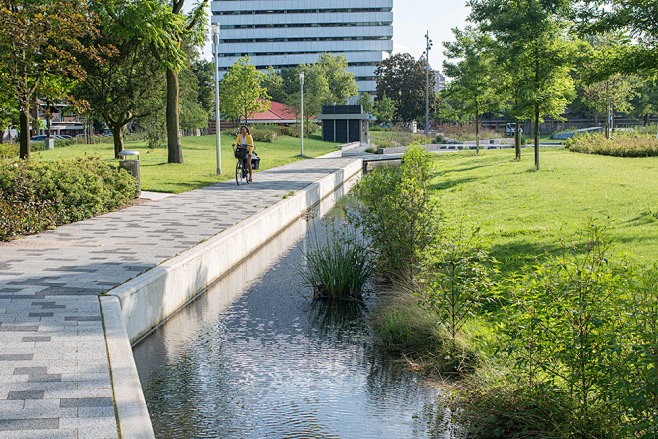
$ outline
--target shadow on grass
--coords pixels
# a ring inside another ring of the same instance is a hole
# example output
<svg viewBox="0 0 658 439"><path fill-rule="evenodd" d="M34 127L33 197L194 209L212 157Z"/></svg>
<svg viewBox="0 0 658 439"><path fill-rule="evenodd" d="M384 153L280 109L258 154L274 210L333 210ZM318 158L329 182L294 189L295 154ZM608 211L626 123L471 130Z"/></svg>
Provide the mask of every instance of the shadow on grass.
<svg viewBox="0 0 658 439"><path fill-rule="evenodd" d="M467 178L447 180L431 184L428 187L430 191L439 191L444 190L466 183L473 181L479 180L479 178L471 177Z"/></svg>

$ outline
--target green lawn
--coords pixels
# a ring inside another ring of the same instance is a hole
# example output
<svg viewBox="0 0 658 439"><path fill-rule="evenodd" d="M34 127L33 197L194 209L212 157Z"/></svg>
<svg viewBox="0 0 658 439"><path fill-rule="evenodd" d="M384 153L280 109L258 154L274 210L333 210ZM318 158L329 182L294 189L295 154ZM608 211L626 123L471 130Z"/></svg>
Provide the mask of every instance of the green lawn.
<svg viewBox="0 0 658 439"><path fill-rule="evenodd" d="M216 176L216 161L215 136L182 137L184 164L167 164L167 148L149 149L145 142L135 142L128 140L125 145L125 149L131 149L140 151L141 182L143 190L178 193L206 186L220 181L234 178L236 161L231 146L235 140L234 136L222 134L221 139L222 157L222 176ZM256 151L261 158L260 171L300 160L300 139L281 135L274 143L256 142ZM98 156L105 160L115 161L112 142L93 145L75 145L33 153L33 159L51 161L62 158L68 158L86 154ZM304 140L304 152L306 157L315 157L334 150L338 144L322 141L319 135L312 135Z"/></svg>
<svg viewBox="0 0 658 439"><path fill-rule="evenodd" d="M532 149L523 149L521 162L513 161L513 150L488 150L476 157L472 151L436 155L435 162L438 173L431 183L448 221L455 222L462 218L481 226L481 233L488 243L494 256L501 261L503 271L514 271L546 250L556 251L559 247L559 237L582 228L591 217L600 225L607 224L606 235L616 243L614 254L618 257L625 252L634 255L642 265L647 265L658 262L658 158L621 158L573 153L559 147L541 148L540 157L541 171L534 171Z"/></svg>

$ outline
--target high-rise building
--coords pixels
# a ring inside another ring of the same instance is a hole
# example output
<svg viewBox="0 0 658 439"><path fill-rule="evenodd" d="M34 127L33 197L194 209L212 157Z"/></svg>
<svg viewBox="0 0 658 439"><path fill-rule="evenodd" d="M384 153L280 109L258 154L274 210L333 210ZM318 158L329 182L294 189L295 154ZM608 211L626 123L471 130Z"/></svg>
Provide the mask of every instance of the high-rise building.
<svg viewBox="0 0 658 439"><path fill-rule="evenodd" d="M326 52L335 55L344 55L348 62L348 71L354 73L361 92L374 93L376 88L375 73L376 65L390 55L393 48L392 37L392 0L213 0L211 23L220 25L219 68L220 79L240 56L248 55L252 64L258 69L295 67L299 64L316 62L319 54Z"/></svg>

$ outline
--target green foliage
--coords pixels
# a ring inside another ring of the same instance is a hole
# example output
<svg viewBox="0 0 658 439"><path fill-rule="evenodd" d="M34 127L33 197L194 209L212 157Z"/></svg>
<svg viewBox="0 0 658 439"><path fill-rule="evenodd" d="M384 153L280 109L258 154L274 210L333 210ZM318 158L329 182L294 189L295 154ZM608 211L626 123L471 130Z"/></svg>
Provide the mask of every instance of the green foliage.
<svg viewBox="0 0 658 439"><path fill-rule="evenodd" d="M427 185L430 177L431 169L429 154L421 147L412 147L405 152L400 168L379 168L366 175L356 190L357 200L360 205L359 214L353 219L363 226L364 234L375 249L377 266L380 274L390 279L410 279L419 270L422 252L435 238L435 205L430 201Z"/></svg>
<svg viewBox="0 0 658 439"><path fill-rule="evenodd" d="M409 54L396 54L379 63L376 72L377 82L376 95L385 96L393 100L396 109L394 120L407 123L422 118L425 113L426 67L425 59L417 61ZM429 89L430 106L432 106L435 99L435 94L432 87ZM435 80L433 71L429 73L429 83L433 84Z"/></svg>
<svg viewBox="0 0 658 439"><path fill-rule="evenodd" d="M357 99L357 104L362 106L363 112L366 113L372 113L374 108L373 99L372 95L369 93L363 93L365 94L360 95L358 101Z"/></svg>
<svg viewBox="0 0 658 439"><path fill-rule="evenodd" d="M369 251L366 244L358 236L354 228L346 221L340 226L336 226L334 217L330 217L325 225L327 234L324 240L319 239L317 235L309 240L308 248L303 252L308 265L305 270L299 271L305 285L313 290L315 298L321 300L356 299L360 298L363 290L372 273L372 266L369 261Z"/></svg>
<svg viewBox="0 0 658 439"><path fill-rule="evenodd" d="M384 94L384 95L380 97L378 96L374 104L373 110L373 114L379 123L386 125L391 124L395 116L397 108L395 102Z"/></svg>
<svg viewBox="0 0 658 439"><path fill-rule="evenodd" d="M0 160L14 158L18 157L19 153L19 145L12 143L2 143L0 146Z"/></svg>
<svg viewBox="0 0 658 439"><path fill-rule="evenodd" d="M268 125L260 124L262 125L251 126L249 130L255 142L265 142L270 143L275 142L278 137L279 133L279 127L275 125ZM231 131L231 134L237 136L240 132L240 128L235 128L237 129Z"/></svg>
<svg viewBox="0 0 658 439"><path fill-rule="evenodd" d="M0 211L2 211L0 229L0 239L7 240L19 234L37 233L45 228L88 218L100 213L111 211L129 203L134 197L136 181L130 174L94 157L86 157L70 160L63 160L49 163L28 161L0 161Z"/></svg>
<svg viewBox="0 0 658 439"><path fill-rule="evenodd" d="M491 258L476 237L477 230L471 232L463 224L455 230L443 231L437 244L428 248L425 254L419 279L421 287L418 293L422 304L439 318L440 323L447 332L453 347L457 349L457 338L468 319L474 316L477 310L482 307L485 301L493 296L489 293L494 285L491 278L495 271L495 260Z"/></svg>
<svg viewBox="0 0 658 439"><path fill-rule="evenodd" d="M622 157L641 157L658 156L658 140L655 136L645 135L640 135L633 133L617 133L610 140L601 134L588 134L575 136L567 140L565 144L567 148L571 151L589 154L595 154Z"/></svg>
<svg viewBox="0 0 658 439"><path fill-rule="evenodd" d="M549 261L511 280L510 303L501 319L501 325L508 338L508 351L514 362L519 377L529 387L539 390L546 388L559 388L568 392L573 405L572 420L567 434L584 437L588 434L594 437L613 437L623 419L615 410L615 405L607 396L606 388L613 372L607 365L618 355L613 346L625 323L627 310L622 300L626 292L627 268L610 264L607 256L609 245L601 235L601 230L595 225L591 225L582 235L564 242L559 255L553 255Z"/></svg>
<svg viewBox="0 0 658 439"><path fill-rule="evenodd" d="M248 122L248 118L259 112L267 110L270 106L269 97L266 90L262 85L265 75L259 71L251 64L248 56L239 58L233 66L229 68L220 85L220 94L222 106L222 114L229 118L239 119L243 117L246 124Z"/></svg>

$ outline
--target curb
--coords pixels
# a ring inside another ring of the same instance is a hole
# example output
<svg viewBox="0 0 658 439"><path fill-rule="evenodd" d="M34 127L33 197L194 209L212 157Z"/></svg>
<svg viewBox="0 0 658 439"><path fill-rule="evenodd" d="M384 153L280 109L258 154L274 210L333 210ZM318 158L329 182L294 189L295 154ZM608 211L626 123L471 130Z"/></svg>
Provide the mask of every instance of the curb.
<svg viewBox="0 0 658 439"><path fill-rule="evenodd" d="M122 320L120 304L118 298L111 296L99 296L101 309L112 384L119 437L134 439L155 439L154 433L132 352L125 327Z"/></svg>

